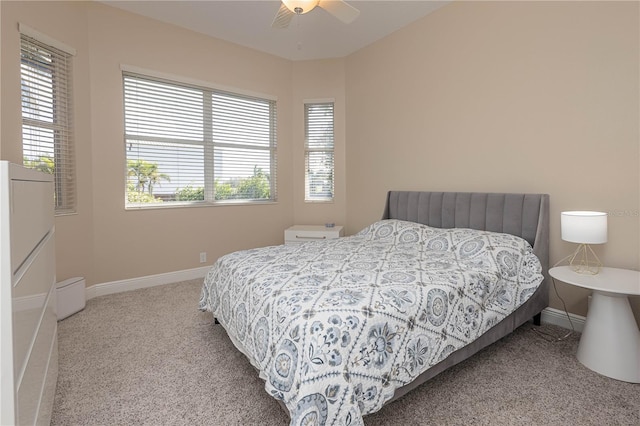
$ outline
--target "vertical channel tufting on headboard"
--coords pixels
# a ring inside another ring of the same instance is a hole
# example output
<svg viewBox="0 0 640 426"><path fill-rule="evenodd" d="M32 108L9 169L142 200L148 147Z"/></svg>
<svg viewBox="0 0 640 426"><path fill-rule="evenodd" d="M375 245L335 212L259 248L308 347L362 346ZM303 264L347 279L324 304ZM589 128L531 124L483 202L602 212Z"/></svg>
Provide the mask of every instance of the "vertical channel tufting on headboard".
<svg viewBox="0 0 640 426"><path fill-rule="evenodd" d="M540 215L543 199L546 194L490 193L443 192L389 191L385 209L383 219L391 218L416 222L439 228L468 228L513 234L524 238L533 246L535 242L537 229L540 225Z"/></svg>

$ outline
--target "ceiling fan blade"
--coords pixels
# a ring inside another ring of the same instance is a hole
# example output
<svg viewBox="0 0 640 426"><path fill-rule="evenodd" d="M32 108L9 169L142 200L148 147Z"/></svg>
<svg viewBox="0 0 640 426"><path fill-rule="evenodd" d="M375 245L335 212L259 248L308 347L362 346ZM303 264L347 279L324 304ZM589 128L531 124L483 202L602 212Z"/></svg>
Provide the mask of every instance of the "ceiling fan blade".
<svg viewBox="0 0 640 426"><path fill-rule="evenodd" d="M359 10L342 0L320 0L318 6L322 8L343 22L347 24L352 22L359 16L360 12Z"/></svg>
<svg viewBox="0 0 640 426"><path fill-rule="evenodd" d="M281 3L280 7L272 23L273 28L283 29L288 27L295 13L291 11L282 3Z"/></svg>

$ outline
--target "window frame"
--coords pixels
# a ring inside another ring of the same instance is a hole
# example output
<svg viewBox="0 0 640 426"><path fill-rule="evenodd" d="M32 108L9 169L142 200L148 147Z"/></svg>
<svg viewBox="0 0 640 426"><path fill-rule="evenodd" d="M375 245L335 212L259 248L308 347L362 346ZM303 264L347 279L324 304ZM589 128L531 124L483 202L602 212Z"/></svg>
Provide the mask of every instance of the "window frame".
<svg viewBox="0 0 640 426"><path fill-rule="evenodd" d="M325 99L309 99L303 101L304 107L304 168L305 172L304 195L304 201L307 203L333 203L335 199L335 99L331 98ZM310 196L310 167L309 163L311 155L320 153L331 154L331 183L330 196L326 197L319 196L315 197ZM310 137L309 107L318 106L323 106L326 105L331 105L331 142L330 147L310 147L309 141Z"/></svg>
<svg viewBox="0 0 640 426"><path fill-rule="evenodd" d="M202 92L203 96L203 107L200 125L202 126L202 139L192 141L192 146L202 146L203 171L202 176L204 200L176 201L169 201L153 203L130 203L127 197L129 180L127 174L127 163L129 159L125 152L125 209L129 210L186 207L200 207L230 205L260 205L277 203L277 98L273 96L216 85L210 83L157 72L129 66L122 66L123 95L125 104L123 109L124 121L124 138L125 150L131 138L141 141L145 141L145 137L127 134L127 120L125 79L140 79L166 85L180 87ZM247 198L215 199L215 189L216 169L214 155L216 149L231 148L249 150L253 152L268 151L268 164L269 198ZM212 112L212 105L216 96L233 98L252 102L264 103L268 107L269 143L263 146L237 143L229 144L215 140L213 122L216 116ZM148 143L154 137L148 137ZM181 143L175 142L176 146Z"/></svg>
<svg viewBox="0 0 640 426"><path fill-rule="evenodd" d="M73 114L73 58L76 54L76 50L69 46L20 23L18 28L20 35L21 126L22 131L21 140L24 166L49 173L54 176L54 199L56 216L77 213L77 187L75 171L75 156ZM44 52L50 59L50 63L42 65L41 69L50 73L50 79L42 81L32 75L36 70L35 60L24 57L35 51ZM42 148L38 146L41 140L37 132L51 133L51 148ZM51 99L45 101L44 107L38 108L36 96L40 97L49 85ZM53 166L42 162L42 158L50 158L45 152L52 149L51 159ZM36 115L45 115L43 109L49 110L51 118L45 119ZM35 112L28 112L31 102L35 102ZM35 92L29 93L29 87L34 88ZM31 159L24 152L29 152Z"/></svg>

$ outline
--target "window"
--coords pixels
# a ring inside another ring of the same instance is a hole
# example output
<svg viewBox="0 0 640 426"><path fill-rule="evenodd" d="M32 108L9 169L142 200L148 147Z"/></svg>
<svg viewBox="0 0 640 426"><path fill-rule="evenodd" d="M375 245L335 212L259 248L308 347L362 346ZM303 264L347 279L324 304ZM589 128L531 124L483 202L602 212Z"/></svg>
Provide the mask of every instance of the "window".
<svg viewBox="0 0 640 426"><path fill-rule="evenodd" d="M55 209L57 214L74 212L76 204L75 187L75 172L72 131L71 54L46 44L28 35L21 34L21 76L23 165L54 175L55 189Z"/></svg>
<svg viewBox="0 0 640 426"><path fill-rule="evenodd" d="M125 145L127 166L126 207L140 207L198 203L261 202L276 200L275 172L276 168L276 102L272 100L238 94L131 73L124 72Z"/></svg>
<svg viewBox="0 0 640 426"><path fill-rule="evenodd" d="M334 196L334 102L319 102L317 103L305 103L305 201L332 201Z"/></svg>

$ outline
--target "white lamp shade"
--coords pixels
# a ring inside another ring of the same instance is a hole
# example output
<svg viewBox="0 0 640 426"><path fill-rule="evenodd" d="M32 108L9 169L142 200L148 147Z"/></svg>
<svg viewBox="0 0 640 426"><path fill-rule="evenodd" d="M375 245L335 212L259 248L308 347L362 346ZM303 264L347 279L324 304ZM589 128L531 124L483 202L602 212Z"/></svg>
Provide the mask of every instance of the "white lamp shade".
<svg viewBox="0 0 640 426"><path fill-rule="evenodd" d="M561 213L561 238L565 241L582 244L601 244L607 242L607 214L603 212L585 211L568 211Z"/></svg>

